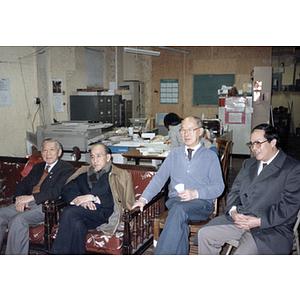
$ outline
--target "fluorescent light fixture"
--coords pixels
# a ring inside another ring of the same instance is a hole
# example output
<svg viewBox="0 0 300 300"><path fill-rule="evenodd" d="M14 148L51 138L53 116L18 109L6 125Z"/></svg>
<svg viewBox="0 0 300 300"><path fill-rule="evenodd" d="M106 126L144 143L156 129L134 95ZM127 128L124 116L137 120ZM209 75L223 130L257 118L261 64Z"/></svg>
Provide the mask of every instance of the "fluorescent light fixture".
<svg viewBox="0 0 300 300"><path fill-rule="evenodd" d="M160 54L160 52L159 51L155 51L140 49L134 48L124 47L124 51L127 53L140 54L146 55L159 56Z"/></svg>
<svg viewBox="0 0 300 300"><path fill-rule="evenodd" d="M178 52L185 54L190 54L190 51L187 51L183 50L170 47L160 46L156 46L156 48L167 50Z"/></svg>

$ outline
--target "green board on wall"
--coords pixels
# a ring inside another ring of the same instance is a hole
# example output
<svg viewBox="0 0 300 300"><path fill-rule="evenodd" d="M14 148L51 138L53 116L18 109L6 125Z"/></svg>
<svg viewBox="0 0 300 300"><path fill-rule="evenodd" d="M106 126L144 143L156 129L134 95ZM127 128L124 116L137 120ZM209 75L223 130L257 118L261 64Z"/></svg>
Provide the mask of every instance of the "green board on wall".
<svg viewBox="0 0 300 300"><path fill-rule="evenodd" d="M231 86L235 85L235 74L208 74L204 75L193 75L193 105L219 105L219 100L218 89L221 89L222 85Z"/></svg>

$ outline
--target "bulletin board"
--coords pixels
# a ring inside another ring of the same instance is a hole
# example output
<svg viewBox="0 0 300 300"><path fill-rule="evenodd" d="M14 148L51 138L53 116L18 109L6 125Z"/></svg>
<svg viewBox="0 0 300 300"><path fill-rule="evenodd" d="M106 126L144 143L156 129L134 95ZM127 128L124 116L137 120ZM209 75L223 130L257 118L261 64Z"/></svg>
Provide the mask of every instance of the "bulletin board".
<svg viewBox="0 0 300 300"><path fill-rule="evenodd" d="M210 74L206 75L193 75L193 105L219 105L219 100L218 89L221 89L222 85L231 86L235 85L235 74Z"/></svg>
<svg viewBox="0 0 300 300"><path fill-rule="evenodd" d="M160 82L160 104L178 104L179 92L179 90L178 79L161 79Z"/></svg>

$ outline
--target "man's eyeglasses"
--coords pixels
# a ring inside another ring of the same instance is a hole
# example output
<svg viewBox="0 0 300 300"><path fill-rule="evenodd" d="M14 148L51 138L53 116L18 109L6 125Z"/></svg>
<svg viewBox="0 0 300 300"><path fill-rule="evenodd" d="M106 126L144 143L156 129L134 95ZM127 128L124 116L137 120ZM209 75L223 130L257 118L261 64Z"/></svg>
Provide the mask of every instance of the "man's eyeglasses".
<svg viewBox="0 0 300 300"><path fill-rule="evenodd" d="M199 128L190 129L192 128L186 129L181 129L178 131L182 134L189 133L189 134L194 132L195 131L201 127L197 127Z"/></svg>
<svg viewBox="0 0 300 300"><path fill-rule="evenodd" d="M254 146L259 149L263 143L267 142L269 140L267 140L260 142L261 141L256 141L253 143L250 142L246 143L246 147L247 145L251 151L252 146L253 147Z"/></svg>

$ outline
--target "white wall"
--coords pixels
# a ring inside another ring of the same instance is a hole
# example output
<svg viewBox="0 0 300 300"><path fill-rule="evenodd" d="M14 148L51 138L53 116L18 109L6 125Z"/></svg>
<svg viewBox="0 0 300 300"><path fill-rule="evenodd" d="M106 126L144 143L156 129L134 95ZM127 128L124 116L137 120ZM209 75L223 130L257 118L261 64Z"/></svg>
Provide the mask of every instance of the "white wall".
<svg viewBox="0 0 300 300"><path fill-rule="evenodd" d="M36 126L43 124L49 124L53 122L53 118L59 121L69 120L69 96L77 93L77 88L86 88L86 82L85 47L0 47L0 78L9 78L11 91L12 103L12 107L0 107L0 123L1 127L0 136L0 156L7 156L11 155L20 156L26 156L26 131L32 132L36 132ZM53 108L52 78L58 78L62 79L64 112L54 113ZM34 103L34 97L39 97L41 101L41 108L33 120L39 106Z"/></svg>
<svg viewBox="0 0 300 300"><path fill-rule="evenodd" d="M153 93L152 76L152 57L145 55L140 55L129 53L125 53L124 50L122 54L123 56L123 80L136 80L144 82L145 110L145 117L149 118L153 116L153 108L152 97ZM151 49L151 47L144 47L144 49Z"/></svg>
<svg viewBox="0 0 300 300"><path fill-rule="evenodd" d="M35 52L35 47L0 47L0 78L9 78L10 82L12 105L11 107L0 107L0 155L7 155L24 156L26 151L26 130L31 131L39 122L39 116L34 122L34 116L38 107L34 102L34 97L38 96L37 85L36 62L36 56L31 54Z"/></svg>
<svg viewBox="0 0 300 300"><path fill-rule="evenodd" d="M86 76L86 47L52 47L44 46L42 47L0 47L0 78L9 78L11 87L12 107L0 107L0 156L27 156L26 131L36 133L36 126L53 123L54 118L59 121L69 120L69 103L70 95L77 95L77 89L87 89ZM146 117L152 117L152 62L151 57L142 55L125 54L122 47L108 46L90 47L98 51L103 51L104 63L104 88L109 90L109 82L116 82L116 73L118 82L125 80L137 80L145 82ZM62 97L64 112L54 112L53 105L52 78L62 79ZM41 101L41 110L35 115L39 106L34 103L34 97L39 97ZM117 48L117 67L115 52Z"/></svg>

